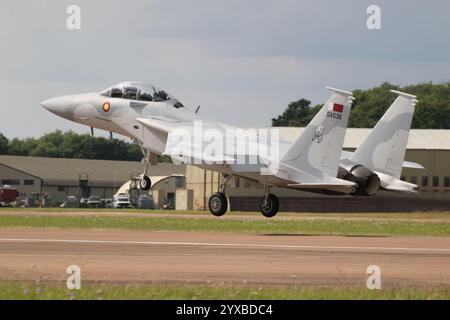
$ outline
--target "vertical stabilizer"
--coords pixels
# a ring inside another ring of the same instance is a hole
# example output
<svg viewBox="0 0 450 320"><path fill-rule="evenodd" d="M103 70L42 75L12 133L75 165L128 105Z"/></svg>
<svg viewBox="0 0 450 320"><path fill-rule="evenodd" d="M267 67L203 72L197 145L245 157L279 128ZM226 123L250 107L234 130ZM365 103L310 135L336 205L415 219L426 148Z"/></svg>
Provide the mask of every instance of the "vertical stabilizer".
<svg viewBox="0 0 450 320"><path fill-rule="evenodd" d="M349 160L363 165L369 169L378 171L393 176L399 180L403 164L411 125L415 107L417 103L416 96L393 90L391 91L399 95L397 98L372 130L369 135L352 155Z"/></svg>
<svg viewBox="0 0 450 320"><path fill-rule="evenodd" d="M336 178L337 173L351 107L352 103L354 99L351 92L341 90L332 88L326 88L333 92L330 98L311 121L296 141L292 145L282 159L282 163L304 172L318 176L325 174Z"/></svg>

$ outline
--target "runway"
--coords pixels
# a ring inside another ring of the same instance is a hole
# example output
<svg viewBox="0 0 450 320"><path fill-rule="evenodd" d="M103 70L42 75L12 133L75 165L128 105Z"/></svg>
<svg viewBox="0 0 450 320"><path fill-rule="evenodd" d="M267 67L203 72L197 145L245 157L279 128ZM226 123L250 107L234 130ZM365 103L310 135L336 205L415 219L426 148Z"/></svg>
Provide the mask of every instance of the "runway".
<svg viewBox="0 0 450 320"><path fill-rule="evenodd" d="M377 264L381 269L383 287L423 286L450 286L450 239L434 237L361 237L327 236L251 235L224 233L178 232L146 232L111 230L72 230L11 228L0 230L0 280L34 280L65 281L68 276L65 272L67 267L74 264L80 266L82 281L94 281L167 284L177 283L188 284L230 284L254 286L292 285L299 286L365 286L368 275L366 271L368 266Z"/></svg>

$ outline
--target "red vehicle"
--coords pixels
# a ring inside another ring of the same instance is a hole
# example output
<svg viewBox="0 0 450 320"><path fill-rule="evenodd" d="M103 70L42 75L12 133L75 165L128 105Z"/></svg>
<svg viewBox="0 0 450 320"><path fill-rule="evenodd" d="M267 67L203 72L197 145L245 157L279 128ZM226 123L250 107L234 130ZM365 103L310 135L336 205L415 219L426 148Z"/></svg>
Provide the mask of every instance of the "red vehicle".
<svg viewBox="0 0 450 320"><path fill-rule="evenodd" d="M19 194L17 189L8 187L4 187L0 188L0 206L9 206L9 204L13 202L18 198Z"/></svg>

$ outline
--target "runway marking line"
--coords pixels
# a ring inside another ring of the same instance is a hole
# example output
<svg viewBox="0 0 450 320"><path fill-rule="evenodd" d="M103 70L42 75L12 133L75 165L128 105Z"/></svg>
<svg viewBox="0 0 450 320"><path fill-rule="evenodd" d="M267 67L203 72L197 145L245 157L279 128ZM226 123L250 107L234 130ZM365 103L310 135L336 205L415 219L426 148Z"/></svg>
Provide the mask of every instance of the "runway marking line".
<svg viewBox="0 0 450 320"><path fill-rule="evenodd" d="M385 250L390 251L404 251L419 252L423 251L444 252L450 252L450 249L442 248L417 248L395 247L375 247L363 246L359 247L353 246L325 246L303 245L292 245L270 244L233 243L222 243L200 242L181 242L159 241L143 241L121 240L95 240L73 239L48 239L26 238L0 238L0 242L28 242L59 243L86 244L115 244L148 245L162 245L185 246L216 247L231 247L254 248L288 249L314 249L337 250L377 250L381 251Z"/></svg>

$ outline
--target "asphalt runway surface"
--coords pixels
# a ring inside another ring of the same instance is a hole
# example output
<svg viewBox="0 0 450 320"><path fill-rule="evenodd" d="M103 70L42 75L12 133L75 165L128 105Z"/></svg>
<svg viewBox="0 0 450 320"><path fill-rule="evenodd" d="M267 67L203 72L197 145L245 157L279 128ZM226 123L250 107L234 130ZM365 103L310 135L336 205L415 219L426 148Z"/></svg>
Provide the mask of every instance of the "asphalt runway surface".
<svg viewBox="0 0 450 320"><path fill-rule="evenodd" d="M23 280L64 281L69 277L65 272L69 265L78 265L81 269L81 281L93 281L127 283L182 284L188 285L207 284L227 284L251 286L365 286L368 277L367 266L374 265L381 267L382 287L428 286L450 286L450 238L426 237L371 237L272 235L251 235L223 233L177 232L148 232L113 230L71 230L16 228L0 228L0 280Z"/></svg>

